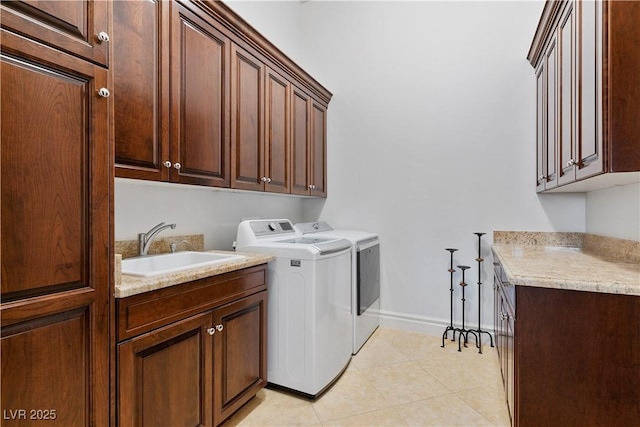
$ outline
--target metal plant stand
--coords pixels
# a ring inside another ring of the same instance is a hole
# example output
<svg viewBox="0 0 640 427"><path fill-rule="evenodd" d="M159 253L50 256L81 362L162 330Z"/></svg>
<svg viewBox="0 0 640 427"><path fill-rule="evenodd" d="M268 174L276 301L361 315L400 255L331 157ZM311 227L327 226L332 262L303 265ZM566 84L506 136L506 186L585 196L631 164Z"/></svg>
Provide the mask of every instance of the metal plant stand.
<svg viewBox="0 0 640 427"><path fill-rule="evenodd" d="M449 331L452 331L452 336L451 341L455 341L455 329L453 325L453 306L454 290L453 285L455 268L454 270L453 265L453 253L459 249L448 248L444 250L451 252L450 253L450 267L448 270L450 273L450 324L446 328L442 336L442 343L441 347L445 347L445 339Z"/></svg>
<svg viewBox="0 0 640 427"><path fill-rule="evenodd" d="M471 267L467 266L459 265L458 267L462 272L462 280L460 284L462 288L462 328L454 328L454 337L456 331L459 332L459 336L458 341L459 346L458 351L461 352L461 340L464 335L464 346L467 347L468 337L469 333L473 334L476 340L476 347L478 344L478 337L474 330L470 330L465 328L465 288L467 285L465 282L465 271Z"/></svg>
<svg viewBox="0 0 640 427"><path fill-rule="evenodd" d="M475 233L478 237L478 256L476 259L478 265L478 322L477 337L479 353L482 354L482 344L481 337L483 333L488 335L490 339L490 343L491 347L494 347L493 340L491 333L487 331L481 330L481 288L482 284L481 279L481 265L484 260L481 255L481 237L487 233L477 232Z"/></svg>

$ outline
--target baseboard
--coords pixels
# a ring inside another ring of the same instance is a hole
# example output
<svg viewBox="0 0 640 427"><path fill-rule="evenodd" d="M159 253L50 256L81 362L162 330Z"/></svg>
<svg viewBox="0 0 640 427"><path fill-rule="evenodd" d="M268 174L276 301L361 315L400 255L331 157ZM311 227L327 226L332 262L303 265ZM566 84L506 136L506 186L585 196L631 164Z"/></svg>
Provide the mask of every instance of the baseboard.
<svg viewBox="0 0 640 427"><path fill-rule="evenodd" d="M424 316L401 313L385 310L380 310L380 323L381 327L421 333L428 335L437 336L441 337L447 326L449 326L449 319L442 319ZM483 330L490 332L493 336L493 325L482 324ZM477 324L470 324L467 328L477 329ZM454 324L454 327L459 327L460 325Z"/></svg>

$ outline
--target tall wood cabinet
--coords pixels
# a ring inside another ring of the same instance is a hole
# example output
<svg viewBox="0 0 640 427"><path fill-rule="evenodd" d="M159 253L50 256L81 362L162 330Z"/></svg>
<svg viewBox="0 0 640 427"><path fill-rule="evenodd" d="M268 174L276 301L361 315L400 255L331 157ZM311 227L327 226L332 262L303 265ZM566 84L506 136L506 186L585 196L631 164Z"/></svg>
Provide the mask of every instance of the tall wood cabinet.
<svg viewBox="0 0 640 427"><path fill-rule="evenodd" d="M111 92L107 50L110 29L109 4L105 2L80 1L76 2L3 2L1 8L1 146L0 151L1 259L1 403L4 421L11 425L104 426L109 425L109 306L111 261L112 157L110 128Z"/></svg>
<svg viewBox="0 0 640 427"><path fill-rule="evenodd" d="M640 104L634 101L640 93L640 53L631 40L640 40L640 6L639 2L564 0L546 2L528 57L531 64L536 70L537 115L537 170L536 187L538 192L553 189L560 191L586 191L617 183L637 182L639 175L627 173L640 171L640 131L636 123L640 110ZM577 182L598 176L588 181Z"/></svg>

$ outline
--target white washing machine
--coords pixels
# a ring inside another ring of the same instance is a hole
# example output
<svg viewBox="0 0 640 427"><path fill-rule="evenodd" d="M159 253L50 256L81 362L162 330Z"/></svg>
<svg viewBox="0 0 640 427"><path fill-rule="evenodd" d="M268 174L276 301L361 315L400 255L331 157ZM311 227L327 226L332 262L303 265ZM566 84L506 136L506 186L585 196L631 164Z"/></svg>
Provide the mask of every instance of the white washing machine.
<svg viewBox="0 0 640 427"><path fill-rule="evenodd" d="M305 237L298 234L289 220L283 219L242 221L238 227L235 250L275 255L276 259L268 264L268 366L267 379L269 383L301 393L314 399L330 386L346 368L352 355L351 318L351 244L348 240L325 237Z"/></svg>
<svg viewBox="0 0 640 427"><path fill-rule="evenodd" d="M305 236L340 238L349 240L352 245L351 255L352 263L352 276L351 283L352 295L351 299L352 329L352 351L354 356L378 327L380 323L380 266L379 239L377 233L355 230L335 230L325 222L312 222L310 223L299 223L295 225L296 230Z"/></svg>

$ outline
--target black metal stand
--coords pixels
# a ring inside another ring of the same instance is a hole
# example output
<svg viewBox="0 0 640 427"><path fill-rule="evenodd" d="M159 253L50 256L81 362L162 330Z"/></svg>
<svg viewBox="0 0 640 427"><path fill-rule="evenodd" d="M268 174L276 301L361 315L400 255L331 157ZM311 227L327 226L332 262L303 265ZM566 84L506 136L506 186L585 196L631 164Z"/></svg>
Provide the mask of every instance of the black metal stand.
<svg viewBox="0 0 640 427"><path fill-rule="evenodd" d="M453 325L453 303L454 291L453 286L454 274L455 270L453 267L453 253L459 249L448 248L444 250L451 252L450 253L450 267L448 270L450 273L450 325L446 327L442 337L442 343L441 347L445 348L444 347L445 337L447 337L448 332L452 330L452 336L451 341L455 341L455 329Z"/></svg>
<svg viewBox="0 0 640 427"><path fill-rule="evenodd" d="M462 328L454 328L454 337L456 331L459 332L459 336L458 341L459 346L458 351L461 352L461 340L464 335L464 346L467 347L469 333L473 334L476 340L476 346L478 346L478 337L474 330L467 330L465 327L465 288L467 285L465 282L465 270L469 269L469 266L465 266L459 265L458 267L462 272L462 280L460 284L462 288Z"/></svg>
<svg viewBox="0 0 640 427"><path fill-rule="evenodd" d="M482 354L482 344L481 337L483 333L488 335L490 339L490 343L491 347L494 347L493 340L491 333L487 331L481 330L481 288L482 284L481 279L481 265L484 260L481 255L481 236L487 233L476 232L475 234L478 236L478 258L476 258L478 265L478 329L476 329L479 353Z"/></svg>

